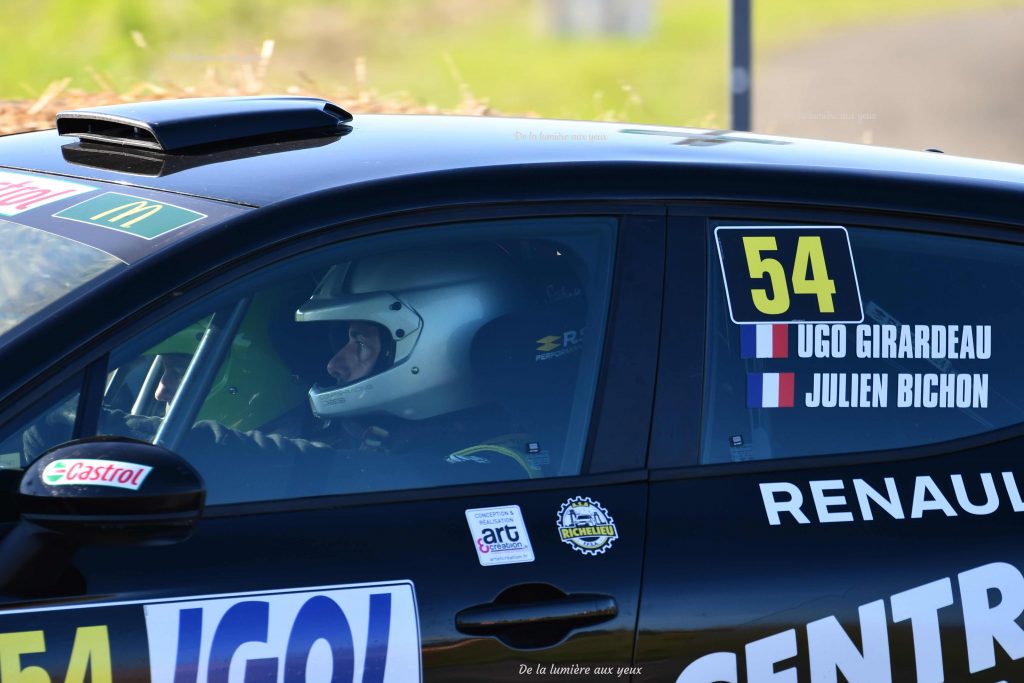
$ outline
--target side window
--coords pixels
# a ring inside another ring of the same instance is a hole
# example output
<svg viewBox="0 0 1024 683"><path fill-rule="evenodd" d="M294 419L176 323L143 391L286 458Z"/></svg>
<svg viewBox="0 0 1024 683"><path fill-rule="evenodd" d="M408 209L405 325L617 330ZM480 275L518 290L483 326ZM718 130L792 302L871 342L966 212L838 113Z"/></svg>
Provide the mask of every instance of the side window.
<svg viewBox="0 0 1024 683"><path fill-rule="evenodd" d="M1016 304L1024 294L1024 247L973 239L855 227L847 227L849 249L839 233L794 226L751 226L758 233L719 228L710 243L710 263L723 265L709 270L709 313L702 462L713 463L884 450L942 442L1024 422L1024 365L1014 347L1024 333L1024 308ZM851 254L853 272L845 265Z"/></svg>
<svg viewBox="0 0 1024 683"><path fill-rule="evenodd" d="M127 435L164 445L189 459L206 480L210 504L570 475L581 470L608 303L617 219L575 217L470 223L411 230L349 242L277 264L199 301L113 352L99 433Z"/></svg>
<svg viewBox="0 0 1024 683"><path fill-rule="evenodd" d="M44 400L0 429L0 469L19 469L27 466L46 450L72 439L80 394L80 377L71 384L75 388L65 387L52 393Z"/></svg>

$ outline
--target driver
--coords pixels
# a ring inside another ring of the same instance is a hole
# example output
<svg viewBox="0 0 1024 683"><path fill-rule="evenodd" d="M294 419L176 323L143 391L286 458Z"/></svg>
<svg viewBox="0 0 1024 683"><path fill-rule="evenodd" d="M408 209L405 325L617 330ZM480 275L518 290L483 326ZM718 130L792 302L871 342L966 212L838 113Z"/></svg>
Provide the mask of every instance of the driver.
<svg viewBox="0 0 1024 683"><path fill-rule="evenodd" d="M301 435L231 428L219 420L200 419L187 433L177 449L197 466L207 479L218 477L218 468L237 482L237 463L300 463L308 475L309 456L331 457L332 469L345 472L345 491L533 477L541 473L528 454L528 440L500 405L500 386L480 380L473 364L480 338L494 339L493 330L522 311L529 302L524 278L517 271L513 257L494 244L432 251L403 251L368 256L330 268L308 300L295 312L295 321L323 332L316 337L331 339L329 348L301 350L307 355L322 353L322 377L309 388L307 413L315 418ZM108 431L152 441L162 419L129 415ZM168 386L159 398L172 397L180 388Z"/></svg>
<svg viewBox="0 0 1024 683"><path fill-rule="evenodd" d="M384 335L388 332L378 325L362 321L354 321L348 325L347 341L330 360L327 365L327 373L341 385L349 384L365 377L379 370L378 366L384 357L381 353Z"/></svg>
<svg viewBox="0 0 1024 683"><path fill-rule="evenodd" d="M527 459L526 438L516 434L510 419L499 405L500 388L482 380L475 357L481 357L486 340L502 342L492 333L521 313L530 303L523 279L510 254L493 244L424 251L400 251L369 256L332 267L295 316L298 323L326 326L332 343L325 376L308 390L311 411L319 421L320 436L315 440L354 450L441 456L444 463L461 466L486 465L502 478L536 476L540 471Z"/></svg>
<svg viewBox="0 0 1024 683"><path fill-rule="evenodd" d="M156 388L153 395L156 400L166 404L170 404L178 390L182 379L191 359L189 355L180 353L161 354L163 368Z"/></svg>

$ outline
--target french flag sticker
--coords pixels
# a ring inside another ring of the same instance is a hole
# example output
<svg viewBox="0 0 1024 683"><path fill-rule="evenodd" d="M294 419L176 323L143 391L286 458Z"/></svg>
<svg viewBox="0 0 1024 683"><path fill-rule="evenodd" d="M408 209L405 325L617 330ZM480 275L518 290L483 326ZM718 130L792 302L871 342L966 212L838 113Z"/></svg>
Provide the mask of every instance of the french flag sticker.
<svg viewBox="0 0 1024 683"><path fill-rule="evenodd" d="M760 358L788 358L788 325L780 324L748 324L741 326L741 358L745 359Z"/></svg>
<svg viewBox="0 0 1024 683"><path fill-rule="evenodd" d="M795 373L748 373L748 383L747 402L749 408L794 408L794 395Z"/></svg>

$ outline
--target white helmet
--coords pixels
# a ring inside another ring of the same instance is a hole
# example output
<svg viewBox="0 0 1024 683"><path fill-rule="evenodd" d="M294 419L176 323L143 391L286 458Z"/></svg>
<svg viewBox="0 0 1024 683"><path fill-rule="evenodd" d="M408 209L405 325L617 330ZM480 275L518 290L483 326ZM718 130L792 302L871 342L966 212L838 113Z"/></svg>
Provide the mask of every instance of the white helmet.
<svg viewBox="0 0 1024 683"><path fill-rule="evenodd" d="M310 299L296 311L296 321L371 322L382 327L382 352L372 373L350 384L335 386L314 385L308 392L313 413L320 418L347 417L383 412L407 419L424 419L479 405L486 400L479 382L472 377L471 360L474 339L480 328L505 315L521 310L527 300L525 284L511 257L497 246L491 245L397 252L368 256L330 268Z"/></svg>

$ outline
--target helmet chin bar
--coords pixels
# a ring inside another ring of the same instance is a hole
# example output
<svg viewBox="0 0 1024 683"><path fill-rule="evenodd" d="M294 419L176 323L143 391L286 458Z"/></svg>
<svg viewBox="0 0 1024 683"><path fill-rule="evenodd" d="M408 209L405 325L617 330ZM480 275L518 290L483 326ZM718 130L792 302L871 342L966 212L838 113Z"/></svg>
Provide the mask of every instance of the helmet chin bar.
<svg viewBox="0 0 1024 683"><path fill-rule="evenodd" d="M335 407L344 404L349 408L348 412L352 412L352 403L358 404L365 395L374 390L371 376L341 387L327 388L322 387L318 384L314 384L309 391L310 406L314 415L319 418L332 416L338 412ZM359 412L357 407L355 412Z"/></svg>
<svg viewBox="0 0 1024 683"><path fill-rule="evenodd" d="M450 411L454 408L465 408L477 403L480 399L474 388L458 380L459 374L447 363L426 364L414 372L409 363L390 368L342 387L326 388L315 385L309 390L310 408L317 418L352 417L383 413L410 420L426 419ZM439 406L437 395L445 396L446 401Z"/></svg>

